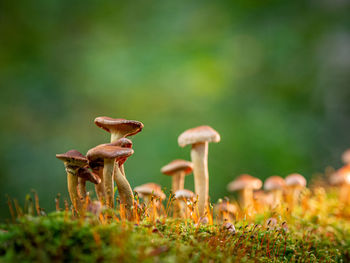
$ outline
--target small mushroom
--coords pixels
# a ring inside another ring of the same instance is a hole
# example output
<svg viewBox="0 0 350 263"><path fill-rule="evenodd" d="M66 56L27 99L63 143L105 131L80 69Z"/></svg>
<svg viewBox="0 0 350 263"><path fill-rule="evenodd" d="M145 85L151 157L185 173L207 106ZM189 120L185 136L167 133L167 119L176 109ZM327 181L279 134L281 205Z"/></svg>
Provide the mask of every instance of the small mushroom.
<svg viewBox="0 0 350 263"><path fill-rule="evenodd" d="M174 194L174 196L177 202L176 201L175 206L180 212L180 214L182 218L188 218L188 207L187 202L191 202L195 198L195 194L191 191L186 189L180 189L182 190L177 190ZM176 209L175 211L177 212ZM175 214L177 214L176 212Z"/></svg>
<svg viewBox="0 0 350 263"><path fill-rule="evenodd" d="M104 163L103 174L103 179L106 205L111 208L115 207L114 206L114 183L113 176L114 168L116 160L118 161L123 158L131 156L133 154L133 150L128 148L124 148L116 146L104 145L99 145L89 150L87 154L88 159L92 161L99 160L103 159Z"/></svg>
<svg viewBox="0 0 350 263"><path fill-rule="evenodd" d="M208 162L208 142L214 142L216 143L220 141L220 137L219 133L209 126L200 126L195 128L189 129L183 132L178 138L178 143L180 147L184 147L187 145L192 145L191 152L191 158L193 165L193 169L195 185L195 192L198 197L198 208L199 216L201 217L205 216L208 204L209 192L209 185Z"/></svg>
<svg viewBox="0 0 350 263"><path fill-rule="evenodd" d="M191 162L179 159L177 159L164 166L161 168L161 172L166 175L172 176L172 192L175 193L176 191L184 189L184 183L185 175L187 175L191 173L193 169L193 166Z"/></svg>
<svg viewBox="0 0 350 263"><path fill-rule="evenodd" d="M253 205L253 191L256 190L260 189L262 186L262 181L259 179L247 174L242 174L233 181L229 183L227 187L228 191L235 192L233 191L238 191L239 198L240 204L242 208L246 208Z"/></svg>
<svg viewBox="0 0 350 263"><path fill-rule="evenodd" d="M347 149L342 155L342 160L344 164L350 164L350 149Z"/></svg>
<svg viewBox="0 0 350 263"><path fill-rule="evenodd" d="M350 164L346 165L338 170L330 176L329 180L331 185L339 187L339 197L340 201L346 204L349 202L350 205Z"/></svg>
<svg viewBox="0 0 350 263"><path fill-rule="evenodd" d="M294 208L298 203L299 197L301 191L306 185L306 179L301 175L297 173L295 173L288 175L285 179L286 189L287 193L286 195L287 203L291 212Z"/></svg>
<svg viewBox="0 0 350 263"><path fill-rule="evenodd" d="M267 178L264 183L264 189L265 191L269 191L272 195L272 207L275 207L281 204L282 197L283 193L283 190L285 186L285 181L282 177L278 176L272 176L268 178Z"/></svg>
<svg viewBox="0 0 350 263"><path fill-rule="evenodd" d="M77 173L78 179L78 187L79 193L82 199L85 200L87 194L86 189L86 182L88 181L96 185L101 183L101 180L98 175L97 175L89 170L88 168L84 167L82 168L80 168Z"/></svg>
<svg viewBox="0 0 350 263"><path fill-rule="evenodd" d="M79 213L82 211L83 205L79 197L78 192L78 176L77 176L79 169L83 168L83 167L87 166L88 161L86 157L76 150L71 150L67 152L62 154L56 154L56 158L57 158L64 162L65 167L67 175L67 178L68 190L70 198L75 210Z"/></svg>
<svg viewBox="0 0 350 263"><path fill-rule="evenodd" d="M161 201L165 199L166 197L162 190L161 191L161 186L155 183L148 183L141 185L134 188L134 192L136 192L137 193L139 197L143 198L146 205L147 206L151 208L151 219L154 220L157 216L158 218L158 211L156 210L159 210L161 206Z"/></svg>
<svg viewBox="0 0 350 263"><path fill-rule="evenodd" d="M228 222L233 221L234 218L236 213L237 213L237 207L233 204L229 203L228 201L224 200L225 201L221 201L216 207L218 218L218 220L224 222Z"/></svg>

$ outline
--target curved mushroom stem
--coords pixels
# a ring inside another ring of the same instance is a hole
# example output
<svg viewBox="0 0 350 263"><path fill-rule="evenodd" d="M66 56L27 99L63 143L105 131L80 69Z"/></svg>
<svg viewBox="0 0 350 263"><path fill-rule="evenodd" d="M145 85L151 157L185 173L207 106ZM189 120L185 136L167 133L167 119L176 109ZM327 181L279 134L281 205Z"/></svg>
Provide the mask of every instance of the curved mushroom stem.
<svg viewBox="0 0 350 263"><path fill-rule="evenodd" d="M191 151L191 157L193 165L193 169L195 185L195 192L198 197L198 210L200 218L205 214L208 202L209 180L208 169L207 165L208 149L208 142L193 144Z"/></svg>
<svg viewBox="0 0 350 263"><path fill-rule="evenodd" d="M248 207L252 205L253 203L253 190L249 188L245 188L239 191L239 197L240 203L243 209Z"/></svg>
<svg viewBox="0 0 350 263"><path fill-rule="evenodd" d="M180 171L172 176L172 192L175 193L176 191L184 189L184 179L185 175L183 171Z"/></svg>
<svg viewBox="0 0 350 263"><path fill-rule="evenodd" d="M126 178L122 173L120 167L119 168L117 163L115 166L115 179L117 187L119 192L121 204L127 205L126 206L129 218L132 214L130 212L134 202L134 198L132 189L131 188L129 183Z"/></svg>
<svg viewBox="0 0 350 263"><path fill-rule="evenodd" d="M93 170L93 172L94 172L101 178L101 182L99 184L95 184L95 191L99 201L103 204L105 203L106 197L104 187L103 171L103 167L102 166L97 169Z"/></svg>
<svg viewBox="0 0 350 263"><path fill-rule="evenodd" d="M120 198L121 203L126 205L127 210L131 217L131 212L130 212L133 205L134 199L133 191L132 190L129 183L126 178L124 169L124 165L121 165L119 168L117 163L114 169L114 179L116 182ZM111 142L114 142L124 137L124 135L111 131Z"/></svg>
<svg viewBox="0 0 350 263"><path fill-rule="evenodd" d="M103 173L104 185L106 197L106 205L111 208L115 207L114 206L114 187L113 176L115 161L114 159L104 159L104 166Z"/></svg>
<svg viewBox="0 0 350 263"><path fill-rule="evenodd" d="M68 190L71 201L75 210L79 213L82 211L82 204L79 197L77 188L78 186L78 177L71 172L67 171L67 178Z"/></svg>

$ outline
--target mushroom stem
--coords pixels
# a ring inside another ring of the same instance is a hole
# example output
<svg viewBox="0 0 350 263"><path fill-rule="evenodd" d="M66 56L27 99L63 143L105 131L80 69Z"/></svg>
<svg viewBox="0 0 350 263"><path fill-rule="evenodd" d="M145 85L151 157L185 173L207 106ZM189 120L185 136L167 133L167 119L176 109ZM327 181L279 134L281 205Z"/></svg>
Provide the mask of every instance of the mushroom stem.
<svg viewBox="0 0 350 263"><path fill-rule="evenodd" d="M78 213L80 213L82 209L82 204L79 197L77 188L78 186L78 177L71 172L69 171L67 171L67 178L68 190L71 201L73 205L73 206Z"/></svg>
<svg viewBox="0 0 350 263"><path fill-rule="evenodd" d="M191 157L193 165L194 180L195 186L195 192L198 197L198 211L200 217L204 215L206 211L208 201L209 181L208 169L207 165L208 151L208 142L192 144Z"/></svg>
<svg viewBox="0 0 350 263"><path fill-rule="evenodd" d="M184 189L184 179L185 175L183 171L180 171L172 176L172 192L175 193L176 191Z"/></svg>
<svg viewBox="0 0 350 263"><path fill-rule="evenodd" d="M129 211L130 211L133 205L134 201L133 191L132 190L129 183L126 178L122 173L120 167L118 167L118 163L114 168L116 172L115 177L116 184L119 192L121 204L125 204L128 212ZM129 217L131 216L131 212L128 216Z"/></svg>
<svg viewBox="0 0 350 263"><path fill-rule="evenodd" d="M239 191L239 197L240 203L242 207L242 208L246 208L253 204L253 190L250 188L245 188Z"/></svg>
<svg viewBox="0 0 350 263"><path fill-rule="evenodd" d="M282 190L276 189L277 190L272 190L271 195L272 193L272 208L276 208L277 206L281 204L282 196Z"/></svg>
<svg viewBox="0 0 350 263"><path fill-rule="evenodd" d="M98 198L99 201L103 204L105 203L106 197L104 187L103 171L103 167L102 166L92 172L94 172L101 178L101 182L99 184L95 184L95 188L96 194Z"/></svg>
<svg viewBox="0 0 350 263"><path fill-rule="evenodd" d="M287 196L287 203L289 207L290 211L293 211L296 206L297 206L299 199L299 197L301 189L298 189L300 188L294 186L290 186L289 189Z"/></svg>
<svg viewBox="0 0 350 263"><path fill-rule="evenodd" d="M115 207L114 206L114 187L113 176L115 161L114 159L106 159L108 158L104 159L104 166L103 173L104 185L106 196L106 205L111 208Z"/></svg>
<svg viewBox="0 0 350 263"><path fill-rule="evenodd" d="M86 194L86 179L78 177L78 193L80 197L80 200L85 200L87 192Z"/></svg>

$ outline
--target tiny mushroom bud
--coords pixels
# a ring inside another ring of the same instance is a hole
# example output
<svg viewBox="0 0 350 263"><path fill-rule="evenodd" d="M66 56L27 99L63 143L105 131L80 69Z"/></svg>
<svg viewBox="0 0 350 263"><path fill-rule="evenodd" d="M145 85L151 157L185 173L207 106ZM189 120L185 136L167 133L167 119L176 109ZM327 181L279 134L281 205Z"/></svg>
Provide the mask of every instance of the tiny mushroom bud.
<svg viewBox="0 0 350 263"><path fill-rule="evenodd" d="M282 197L284 186L285 188L285 181L282 177L278 176L272 176L268 178L267 178L264 183L264 190L267 191L271 192L272 196L272 206L275 207L281 204Z"/></svg>
<svg viewBox="0 0 350 263"><path fill-rule="evenodd" d="M350 164L350 149L347 149L342 155L342 159L343 163L348 164Z"/></svg>
<svg viewBox="0 0 350 263"><path fill-rule="evenodd" d="M177 190L174 195L177 202L175 202L175 205L178 210L180 210L180 214L182 218L188 218L188 207L187 202L191 201L195 198L195 194L191 191L186 189L180 189L182 190ZM174 211L177 212L177 209ZM176 212L175 214L177 214Z"/></svg>
<svg viewBox="0 0 350 263"><path fill-rule="evenodd" d="M79 197L78 192L78 175L77 177L78 170L86 166L87 166L88 161L86 157L76 150L71 150L67 152L62 154L56 154L56 158L57 158L64 162L65 168L66 168L67 176L68 190L71 201L75 209L79 214L82 210L83 205Z"/></svg>
<svg viewBox="0 0 350 263"><path fill-rule="evenodd" d="M189 129L183 132L178 138L178 142L179 146L183 147L187 145L192 145L191 152L191 157L193 165L193 169L195 185L195 192L198 197L198 211L200 217L204 216L207 209L209 196L209 185L208 162L208 142L214 142L216 143L220 141L220 137L219 133L209 126L200 126L195 128Z"/></svg>
<svg viewBox="0 0 350 263"><path fill-rule="evenodd" d="M253 203L253 191L256 190L260 189L262 186L262 181L259 179L247 174L243 174L238 177L233 181L229 183L227 187L228 191L235 192L233 191L238 191L239 195L240 203L242 207L243 208L247 208L247 207L252 205Z"/></svg>
<svg viewBox="0 0 350 263"><path fill-rule="evenodd" d="M148 183L141 185L134 188L134 190L140 197L144 199L145 204L150 208L151 208L151 219L153 220L158 217L158 211L156 210L160 209L161 205L161 201L165 199L166 197L162 190L160 185L153 183Z"/></svg>
<svg viewBox="0 0 350 263"><path fill-rule="evenodd" d="M286 195L288 205L289 205L290 210L291 212L298 203L299 197L301 191L306 185L306 179L301 175L297 173L295 173L288 175L285 179L286 188L287 192L287 197Z"/></svg>
<svg viewBox="0 0 350 263"><path fill-rule="evenodd" d="M124 148L116 146L104 145L100 145L93 148L88 151L87 156L91 161L103 159L104 161L103 175L104 189L106 196L106 205L111 208L115 207L114 206L114 187L113 176L114 168L116 160L119 160L132 155L134 150L128 148Z"/></svg>
<svg viewBox="0 0 350 263"><path fill-rule="evenodd" d="M161 172L166 175L172 176L172 192L175 193L176 191L184 189L184 181L185 175L187 175L191 173L193 168L193 166L191 162L183 160L177 159L164 166L161 168Z"/></svg>
<svg viewBox="0 0 350 263"><path fill-rule="evenodd" d="M237 207L233 204L232 204L227 201L221 201L216 207L217 212L219 220L223 221L221 222L231 221L233 220L235 215L237 212Z"/></svg>

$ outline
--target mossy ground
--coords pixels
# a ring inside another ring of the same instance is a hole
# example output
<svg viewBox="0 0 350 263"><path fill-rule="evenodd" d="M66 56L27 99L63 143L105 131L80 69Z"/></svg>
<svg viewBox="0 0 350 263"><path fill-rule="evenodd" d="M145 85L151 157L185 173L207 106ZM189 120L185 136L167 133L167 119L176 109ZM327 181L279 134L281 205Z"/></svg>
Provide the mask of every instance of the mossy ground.
<svg viewBox="0 0 350 263"><path fill-rule="evenodd" d="M83 218L75 218L69 211L59 211L43 216L23 215L14 222L2 225L0 233L0 262L174 262L325 262L350 262L350 233L349 222L332 214L328 216L312 214L301 217L293 216L285 223L283 216L276 216L277 222L276 226L266 225L266 219L272 215L268 212L255 216L253 221L240 220L235 222L236 232L226 229L222 223L207 225L196 224L191 220L178 219L162 217L152 222L146 217L137 223L124 220L112 220L102 223L95 215L87 215Z"/></svg>

